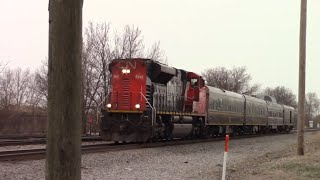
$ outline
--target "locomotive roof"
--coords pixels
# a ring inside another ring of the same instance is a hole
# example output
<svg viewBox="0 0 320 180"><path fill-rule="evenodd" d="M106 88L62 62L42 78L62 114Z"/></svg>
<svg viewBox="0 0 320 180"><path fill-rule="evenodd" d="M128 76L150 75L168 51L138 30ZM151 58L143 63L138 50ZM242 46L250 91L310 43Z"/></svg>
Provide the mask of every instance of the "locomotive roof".
<svg viewBox="0 0 320 180"><path fill-rule="evenodd" d="M154 59L142 58L117 58L119 59L114 59L111 61L123 61L138 60L142 60L143 61L156 63L162 65L164 65L169 67L171 67L166 64L159 61L153 60Z"/></svg>
<svg viewBox="0 0 320 180"><path fill-rule="evenodd" d="M167 65L169 64L162 63L162 62L151 59L145 58L117 58L119 59L114 59L111 61L124 61L137 60L141 60L149 63L153 63L161 65L163 68L167 68L165 67L169 68L178 69L176 70L184 71L188 73L192 73L200 77L201 77L201 75L197 73L191 71L183 70L185 69L180 69Z"/></svg>

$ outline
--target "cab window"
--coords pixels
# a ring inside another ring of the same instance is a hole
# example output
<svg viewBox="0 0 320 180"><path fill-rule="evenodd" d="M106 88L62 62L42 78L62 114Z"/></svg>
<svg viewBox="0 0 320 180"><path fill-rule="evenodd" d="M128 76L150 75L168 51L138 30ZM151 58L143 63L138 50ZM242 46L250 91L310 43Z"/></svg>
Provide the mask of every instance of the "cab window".
<svg viewBox="0 0 320 180"><path fill-rule="evenodd" d="M196 78L192 78L191 81L191 86L193 87L197 87L198 85L198 79Z"/></svg>

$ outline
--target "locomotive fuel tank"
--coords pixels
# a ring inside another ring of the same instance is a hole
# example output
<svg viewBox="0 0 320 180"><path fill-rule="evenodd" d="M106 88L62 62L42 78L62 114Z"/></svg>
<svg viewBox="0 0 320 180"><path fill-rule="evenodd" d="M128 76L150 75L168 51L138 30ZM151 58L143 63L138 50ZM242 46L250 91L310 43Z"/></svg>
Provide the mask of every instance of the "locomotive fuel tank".
<svg viewBox="0 0 320 180"><path fill-rule="evenodd" d="M193 125L191 124L173 124L173 129L172 133L173 137L178 138L182 138L187 136L191 134L193 130Z"/></svg>
<svg viewBox="0 0 320 180"><path fill-rule="evenodd" d="M174 124L175 123L188 124L192 124L193 118L189 116L182 116L184 117L178 116L173 116L172 120Z"/></svg>

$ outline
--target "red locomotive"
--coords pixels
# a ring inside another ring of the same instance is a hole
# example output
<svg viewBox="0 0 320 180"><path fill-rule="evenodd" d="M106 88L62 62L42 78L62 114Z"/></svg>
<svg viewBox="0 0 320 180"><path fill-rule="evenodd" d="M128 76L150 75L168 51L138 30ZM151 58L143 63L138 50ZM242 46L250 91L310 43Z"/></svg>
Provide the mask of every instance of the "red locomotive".
<svg viewBox="0 0 320 180"><path fill-rule="evenodd" d="M111 73L111 90L106 107L102 108L101 129L102 137L107 140L127 142L145 142L149 140L169 139L179 137L197 137L228 133L254 133L267 131L271 130L276 131L290 131L295 123L295 113L294 108L277 104L272 98L268 96L257 98L232 92L217 88L206 86L203 78L198 74L180 69L173 68L161 63L148 59L143 59L136 58L132 59L117 59L112 61L108 67Z"/></svg>

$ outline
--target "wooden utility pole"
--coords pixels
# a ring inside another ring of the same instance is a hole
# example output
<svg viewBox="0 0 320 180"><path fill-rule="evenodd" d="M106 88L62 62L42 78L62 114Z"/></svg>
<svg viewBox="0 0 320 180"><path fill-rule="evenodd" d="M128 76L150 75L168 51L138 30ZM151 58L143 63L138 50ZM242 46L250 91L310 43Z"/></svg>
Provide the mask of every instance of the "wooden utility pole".
<svg viewBox="0 0 320 180"><path fill-rule="evenodd" d="M300 155L304 155L304 132L305 112L305 72L306 52L306 31L307 11L307 0L301 0L300 23L300 37L299 58L299 88L298 109L299 113L298 111L297 137L298 145L297 150L297 154Z"/></svg>
<svg viewBox="0 0 320 180"><path fill-rule="evenodd" d="M82 96L81 90L82 86L81 79L82 74L81 69L82 37L82 8L83 0L49 0L49 43L48 90L48 123L47 146L46 171L46 180L72 180L81 179L81 118Z"/></svg>

